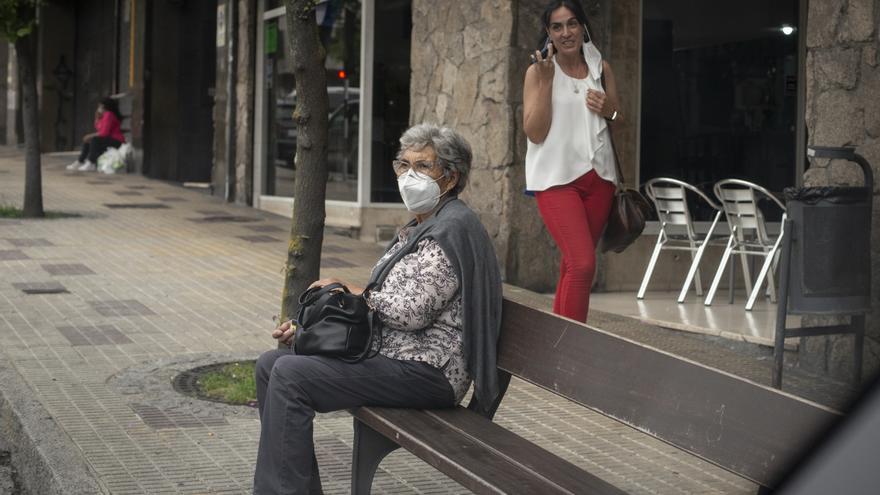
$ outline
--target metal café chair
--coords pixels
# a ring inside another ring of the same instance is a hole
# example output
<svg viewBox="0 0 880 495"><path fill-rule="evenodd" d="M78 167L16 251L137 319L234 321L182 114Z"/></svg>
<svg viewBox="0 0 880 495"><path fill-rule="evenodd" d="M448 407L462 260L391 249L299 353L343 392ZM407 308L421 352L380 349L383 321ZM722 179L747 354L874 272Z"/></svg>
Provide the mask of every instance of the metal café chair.
<svg viewBox="0 0 880 495"><path fill-rule="evenodd" d="M731 255L739 253L748 297L745 309L751 311L765 279L768 283L767 291L772 302L776 301L775 283L773 273L777 262L779 247L784 234L782 226L778 236L772 238L767 232L764 217L757 203L760 198L768 198L783 211L781 226L786 219L786 206L766 189L754 183L737 179L725 179L716 183L713 191L720 202L725 213L730 231L728 241L704 304L710 306ZM748 255L763 258L763 262L753 287L748 262ZM731 270L731 298L732 294L733 268Z"/></svg>
<svg viewBox="0 0 880 495"><path fill-rule="evenodd" d="M722 213L721 208L699 189L692 185L677 179L663 177L649 180L645 185L645 191L654 204L660 223L660 232L637 295L637 299L643 299L661 251L666 250L680 250L689 251L692 261L677 301L683 303L691 285L695 282L696 295L702 296L702 287L699 269L699 264L706 247L713 238L714 232ZM694 228L692 217L688 207L687 198L688 190L703 200L716 211L711 227L705 235L697 234Z"/></svg>

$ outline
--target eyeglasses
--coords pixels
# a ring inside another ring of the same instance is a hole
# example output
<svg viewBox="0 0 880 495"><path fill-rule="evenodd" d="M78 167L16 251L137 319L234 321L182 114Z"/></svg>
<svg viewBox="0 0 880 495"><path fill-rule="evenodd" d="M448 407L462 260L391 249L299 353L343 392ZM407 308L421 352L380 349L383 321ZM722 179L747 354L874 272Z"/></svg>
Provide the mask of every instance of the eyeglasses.
<svg viewBox="0 0 880 495"><path fill-rule="evenodd" d="M394 171L399 175L401 175L412 169L420 173L426 174L432 171L438 163L434 161L421 160L411 163L405 160L394 160L392 164Z"/></svg>
<svg viewBox="0 0 880 495"><path fill-rule="evenodd" d="M580 24L576 18L572 17L567 20L564 25L570 31L574 31L580 28ZM556 34L563 32L563 23L554 22L556 23L550 23L549 28L550 31Z"/></svg>

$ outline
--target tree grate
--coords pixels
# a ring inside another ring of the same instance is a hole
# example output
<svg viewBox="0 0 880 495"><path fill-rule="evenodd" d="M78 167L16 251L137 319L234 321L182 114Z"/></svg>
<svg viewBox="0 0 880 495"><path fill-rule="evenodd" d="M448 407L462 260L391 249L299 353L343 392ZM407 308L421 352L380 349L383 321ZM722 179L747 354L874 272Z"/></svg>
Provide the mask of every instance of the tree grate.
<svg viewBox="0 0 880 495"><path fill-rule="evenodd" d="M226 362L224 363L217 363L201 366L184 371L175 376L172 380L173 389L177 392L195 398L212 402L228 404L227 402L206 395L197 381L204 375L220 370L233 362ZM256 403L248 403L247 407L257 407Z"/></svg>

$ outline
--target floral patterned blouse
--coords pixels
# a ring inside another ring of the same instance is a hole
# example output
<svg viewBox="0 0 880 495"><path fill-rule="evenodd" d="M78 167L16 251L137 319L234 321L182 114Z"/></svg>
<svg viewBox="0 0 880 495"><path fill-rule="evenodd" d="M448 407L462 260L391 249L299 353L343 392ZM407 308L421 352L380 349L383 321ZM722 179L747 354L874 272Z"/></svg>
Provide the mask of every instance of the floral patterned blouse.
<svg viewBox="0 0 880 495"><path fill-rule="evenodd" d="M453 389L456 403L461 401L470 384L463 353L462 330L462 307L457 278L451 263L436 241L432 239L424 239L418 243L416 251L404 256L392 267L382 285L369 293L368 300L383 324L383 342L380 354L393 359L422 361L442 370ZM405 244L410 229L403 229L399 235L398 241L378 262L376 267L399 251Z"/></svg>

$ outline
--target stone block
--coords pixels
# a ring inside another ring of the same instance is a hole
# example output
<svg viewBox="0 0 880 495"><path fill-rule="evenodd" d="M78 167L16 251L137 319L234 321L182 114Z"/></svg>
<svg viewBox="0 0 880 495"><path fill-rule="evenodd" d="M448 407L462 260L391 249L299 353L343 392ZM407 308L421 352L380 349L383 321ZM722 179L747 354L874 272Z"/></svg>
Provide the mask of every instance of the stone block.
<svg viewBox="0 0 880 495"><path fill-rule="evenodd" d="M854 363L854 337L849 335L836 335L828 337L829 348L828 349L828 363L827 367L829 375L843 381L849 381L853 379Z"/></svg>
<svg viewBox="0 0 880 495"><path fill-rule="evenodd" d="M830 175L828 167L812 167L806 171L804 175L804 186L811 187L821 186L830 184Z"/></svg>
<svg viewBox="0 0 880 495"><path fill-rule="evenodd" d="M809 3L807 38L807 47L813 47L827 46L834 43L836 38L836 30L846 2L845 0L827 0L810 2Z"/></svg>
<svg viewBox="0 0 880 495"><path fill-rule="evenodd" d="M871 67L876 67L878 63L877 56L877 48L874 46L867 46L862 50L863 58L863 63Z"/></svg>
<svg viewBox="0 0 880 495"><path fill-rule="evenodd" d="M860 186L864 185L864 174L860 166L855 163L843 160L833 160L830 167L831 179L832 185L839 186Z"/></svg>
<svg viewBox="0 0 880 495"><path fill-rule="evenodd" d="M823 92L818 95L813 116L815 123L810 136L810 142L818 145L829 146L838 146L859 142L864 133L864 108L857 93L844 90L832 90Z"/></svg>
<svg viewBox="0 0 880 495"><path fill-rule="evenodd" d="M870 137L880 137L880 67L870 65L863 62L861 73L861 79L859 85L860 98L864 105L865 109L865 130Z"/></svg>
<svg viewBox="0 0 880 495"><path fill-rule="evenodd" d="M835 47L831 48L816 49L811 51L811 56L808 60L808 67L814 68L814 81L818 85L817 90L822 91L835 88L853 89L857 84L861 62L861 54L858 49Z"/></svg>
<svg viewBox="0 0 880 495"><path fill-rule="evenodd" d="M874 8L875 0L848 0L848 7L843 15L842 23L838 31L838 39L845 42L850 41L868 41L874 32L875 26L875 21Z"/></svg>

